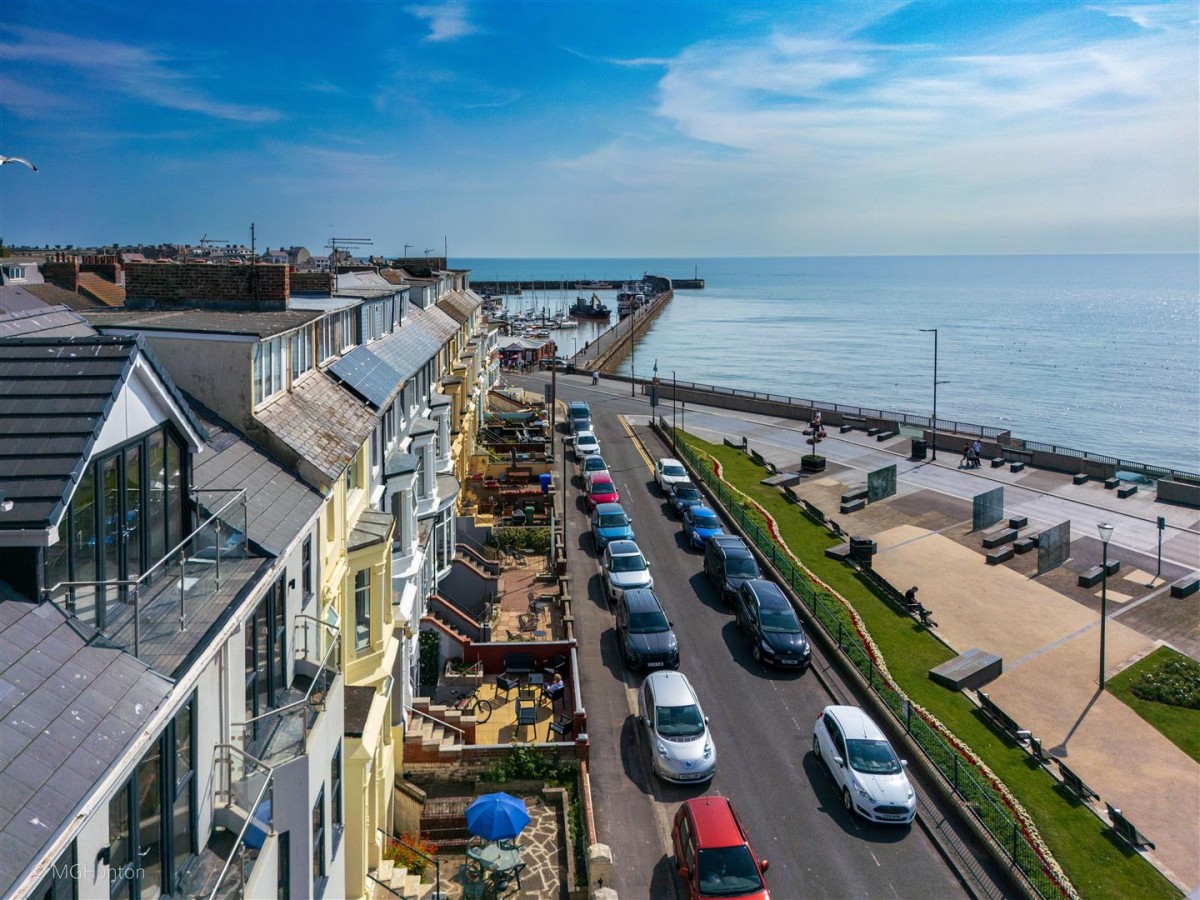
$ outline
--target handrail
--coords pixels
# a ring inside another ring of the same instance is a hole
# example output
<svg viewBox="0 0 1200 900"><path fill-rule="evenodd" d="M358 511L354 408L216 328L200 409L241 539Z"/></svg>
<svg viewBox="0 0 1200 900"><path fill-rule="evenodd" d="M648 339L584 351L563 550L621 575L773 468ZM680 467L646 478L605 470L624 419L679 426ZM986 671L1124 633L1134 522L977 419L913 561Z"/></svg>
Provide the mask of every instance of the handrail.
<svg viewBox="0 0 1200 900"><path fill-rule="evenodd" d="M243 721L241 725L243 729L252 724L273 716L280 715L294 708L307 705L312 694L318 683L318 678L313 678L304 697L285 706L276 708L260 715ZM337 671L336 667L326 665L327 658L339 647L337 642L340 638L340 629L334 629L339 632L326 650L318 667L318 675L322 670Z"/></svg>
<svg viewBox="0 0 1200 900"><path fill-rule="evenodd" d="M465 738L466 731L431 715L413 707L408 707L409 712L420 716L457 733Z"/></svg>
<svg viewBox="0 0 1200 900"><path fill-rule="evenodd" d="M273 784L273 769L250 755L229 744L218 744L215 749L224 749L227 754L232 751L253 761L258 765L266 769L266 777L243 825L235 841L234 848L245 848L245 836L251 824L256 821L255 814L262 802L264 793L271 789ZM213 889L207 900L216 900L229 870L235 859L244 857L244 849L240 852L236 849L230 855L215 882ZM232 776L229 770L233 760L227 756L226 765L227 792L226 807L232 805ZM268 826L270 833L274 834L274 804L272 803ZM245 885L243 876L243 890Z"/></svg>
<svg viewBox="0 0 1200 900"><path fill-rule="evenodd" d="M367 877L374 882L382 887L390 893L402 899L400 900L406 900L405 896L397 891L389 885L368 872Z"/></svg>
<svg viewBox="0 0 1200 900"><path fill-rule="evenodd" d="M435 888L436 896L442 896L441 888L440 865L440 854L436 852L432 857L407 843L400 838L388 832L381 828L377 828L378 832L395 843L399 844L426 860L434 863L436 875L436 886Z"/></svg>

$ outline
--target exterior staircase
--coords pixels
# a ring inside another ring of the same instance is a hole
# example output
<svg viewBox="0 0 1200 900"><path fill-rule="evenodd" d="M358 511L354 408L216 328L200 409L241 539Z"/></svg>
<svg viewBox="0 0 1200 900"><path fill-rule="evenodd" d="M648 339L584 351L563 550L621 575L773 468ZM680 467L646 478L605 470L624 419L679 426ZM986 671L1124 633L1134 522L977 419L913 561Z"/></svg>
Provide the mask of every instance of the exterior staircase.
<svg viewBox="0 0 1200 900"><path fill-rule="evenodd" d="M428 761L438 759L452 760L459 757L465 734L450 727L450 723L461 730L462 712L443 705L430 705L428 698L414 698L413 711L404 734L404 745L405 759L413 761L418 759Z"/></svg>
<svg viewBox="0 0 1200 900"><path fill-rule="evenodd" d="M377 880L370 882L373 889L373 900L396 900L401 897L405 900L427 900L434 892L436 888L435 884L423 882L422 876L414 874L390 860L382 860L377 870L371 874Z"/></svg>

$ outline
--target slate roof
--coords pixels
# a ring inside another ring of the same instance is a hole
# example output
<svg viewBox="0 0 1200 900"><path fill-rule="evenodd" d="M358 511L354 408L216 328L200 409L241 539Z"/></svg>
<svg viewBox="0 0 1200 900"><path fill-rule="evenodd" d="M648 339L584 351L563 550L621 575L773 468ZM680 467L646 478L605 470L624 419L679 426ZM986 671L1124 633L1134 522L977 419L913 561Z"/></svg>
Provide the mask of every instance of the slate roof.
<svg viewBox="0 0 1200 900"><path fill-rule="evenodd" d="M333 378L323 371L319 371L301 380L256 414L256 418L276 436L331 480L339 477L370 435L376 419L369 409L346 393Z"/></svg>
<svg viewBox="0 0 1200 900"><path fill-rule="evenodd" d="M437 301L436 307L448 315L461 325L467 322L469 318L469 313L463 310L457 303L452 300L452 293Z"/></svg>
<svg viewBox="0 0 1200 900"><path fill-rule="evenodd" d="M438 340L440 346L445 344L452 337L459 333L461 326L452 318L440 309L432 307L424 311L418 307L414 312L415 323L418 324Z"/></svg>
<svg viewBox="0 0 1200 900"><path fill-rule="evenodd" d="M50 283L28 284L22 286L30 293L49 304L60 304L76 310L86 310L104 308L100 302Z"/></svg>
<svg viewBox="0 0 1200 900"><path fill-rule="evenodd" d="M50 307L38 301L40 308L0 314L0 338L33 337L59 337L82 336L94 334L94 330L75 313L62 306Z"/></svg>
<svg viewBox="0 0 1200 900"><path fill-rule="evenodd" d="M386 458L384 472L385 478L416 472L419 465L419 459L416 454L398 451L394 451Z"/></svg>
<svg viewBox="0 0 1200 900"><path fill-rule="evenodd" d="M87 645L52 604L37 605L13 599L15 593L0 581L0 896L13 896L15 883L41 855L42 848L68 825L105 775L127 750L169 694L172 684L127 653Z"/></svg>
<svg viewBox="0 0 1200 900"><path fill-rule="evenodd" d="M140 337L93 335L63 338L7 338L0 346L0 488L15 507L3 516L1 528L40 530L56 526L106 419L140 356L144 356L175 400L187 421L203 439L204 429L191 412L190 407Z"/></svg>
<svg viewBox="0 0 1200 900"><path fill-rule="evenodd" d="M198 455L193 469L197 491L247 489L247 534L250 540L274 556L281 556L298 533L305 529L322 505L322 497L302 480L215 417L202 414L201 419L210 434L205 453Z"/></svg>
<svg viewBox="0 0 1200 900"><path fill-rule="evenodd" d="M321 313L315 310L295 309L272 311L217 311L204 309L134 310L120 309L88 309L81 314L98 330L106 327L130 329L141 331L171 331L225 333L267 338L282 334L321 317Z"/></svg>
<svg viewBox="0 0 1200 900"><path fill-rule="evenodd" d="M389 539L394 527L394 517L389 513L371 509L366 509L361 514L347 538L347 552L353 552L364 547L384 542Z"/></svg>

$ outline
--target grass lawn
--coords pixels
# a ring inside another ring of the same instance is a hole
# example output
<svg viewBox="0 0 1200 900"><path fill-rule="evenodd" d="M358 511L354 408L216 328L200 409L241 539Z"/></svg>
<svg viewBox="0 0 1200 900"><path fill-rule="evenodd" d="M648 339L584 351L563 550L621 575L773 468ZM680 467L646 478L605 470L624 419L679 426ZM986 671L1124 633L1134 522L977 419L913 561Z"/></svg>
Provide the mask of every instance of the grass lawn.
<svg viewBox="0 0 1200 900"><path fill-rule="evenodd" d="M1146 675L1161 669L1168 661L1185 659L1183 655L1168 647L1161 647L1140 661L1106 682L1107 690L1132 708L1135 712L1194 760L1200 763L1200 710L1170 705L1137 697L1131 690L1133 684Z"/></svg>
<svg viewBox="0 0 1200 900"><path fill-rule="evenodd" d="M927 677L928 670L953 656L945 646L874 594L848 565L824 556L824 549L841 542L783 498L777 490L758 483L770 473L740 451L687 435L687 443L721 461L725 479L761 504L775 519L785 542L813 573L846 598L861 616L894 677L909 698L929 710L985 761L1030 813L1048 846L1084 898L1178 897L1180 893L1149 864L1123 847L1096 816L1068 796L1053 777L1036 765L1025 751L992 731L966 696L939 686Z"/></svg>

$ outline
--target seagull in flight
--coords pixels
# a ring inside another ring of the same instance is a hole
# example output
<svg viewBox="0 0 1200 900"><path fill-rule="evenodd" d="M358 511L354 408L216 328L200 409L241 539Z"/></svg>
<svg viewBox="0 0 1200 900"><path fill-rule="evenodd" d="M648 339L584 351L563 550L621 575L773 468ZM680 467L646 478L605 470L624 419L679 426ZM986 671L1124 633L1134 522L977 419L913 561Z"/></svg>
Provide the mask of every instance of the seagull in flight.
<svg viewBox="0 0 1200 900"><path fill-rule="evenodd" d="M27 159L13 156L4 156L0 155L0 166L11 163L16 163L23 164L35 172L38 171L37 167Z"/></svg>

